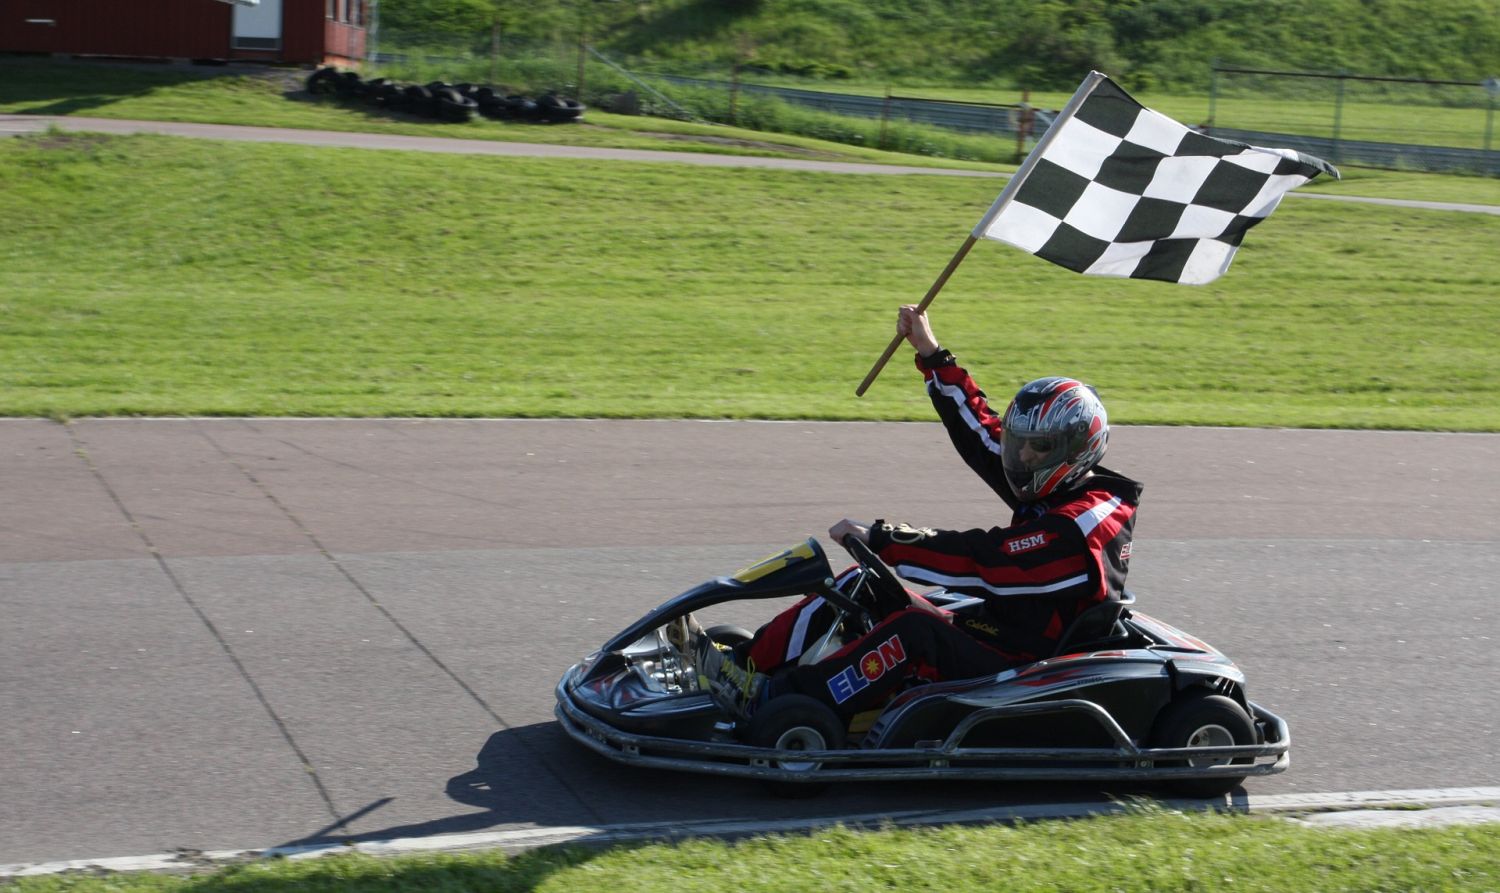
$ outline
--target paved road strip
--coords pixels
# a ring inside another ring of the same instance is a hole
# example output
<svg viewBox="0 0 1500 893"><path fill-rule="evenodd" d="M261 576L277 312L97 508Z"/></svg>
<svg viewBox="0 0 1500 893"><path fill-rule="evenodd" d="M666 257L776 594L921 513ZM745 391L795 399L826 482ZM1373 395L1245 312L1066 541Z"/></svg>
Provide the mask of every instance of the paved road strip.
<svg viewBox="0 0 1500 893"><path fill-rule="evenodd" d="M1083 803L1022 805L959 811L920 811L838 816L776 821L736 821L598 826L561 826L503 831L448 834L337 845L275 847L263 850L187 851L132 857L70 860L28 864L0 864L0 878L49 875L70 871L178 871L215 868L261 858L307 859L343 853L394 855L442 851L501 850L510 853L559 844L601 845L693 837L737 838L755 835L804 833L837 825L849 827L917 827L1072 818L1128 812L1136 806L1109 800ZM1231 796L1208 800L1160 800L1165 808L1183 810L1212 810L1271 815L1315 813L1315 818L1300 820L1314 825L1410 826L1500 821L1500 787L1464 788Z"/></svg>
<svg viewBox="0 0 1500 893"><path fill-rule="evenodd" d="M19 133L43 132L50 127L73 131L125 134L149 133L174 136L329 147L383 149L496 156L681 163L722 167L749 167L854 174L907 174L991 178L1009 178L1009 174L996 172L738 155L609 148L419 136L172 122L137 121L67 116L0 116L0 132Z"/></svg>

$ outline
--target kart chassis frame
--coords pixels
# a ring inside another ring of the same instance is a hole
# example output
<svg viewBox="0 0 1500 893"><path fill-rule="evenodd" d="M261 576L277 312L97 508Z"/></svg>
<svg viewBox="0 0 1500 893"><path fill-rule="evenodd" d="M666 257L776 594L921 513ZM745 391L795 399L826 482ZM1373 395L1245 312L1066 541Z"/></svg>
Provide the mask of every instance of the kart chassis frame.
<svg viewBox="0 0 1500 893"><path fill-rule="evenodd" d="M953 695L950 701L975 708L940 744L907 748L850 749L815 751L793 751L736 744L650 736L621 731L576 706L566 689L571 670L558 685L556 718L571 738L612 760L632 765L765 780L816 783L865 780L926 780L942 778L1025 781L1044 780L1126 780L1139 781L1272 775L1289 767L1290 731L1285 720L1253 702L1248 703L1254 720L1265 725L1267 740L1265 744L1184 748L1139 748L1107 711L1097 703L1077 698L1001 705L980 697ZM1111 748L963 747L964 738L977 726L995 719L1062 713L1082 714L1094 720L1116 744ZM1202 766L1156 766L1156 761L1183 761L1206 758L1252 759L1251 763L1226 763ZM1006 766L972 765L984 762L1063 763L1071 765ZM786 768L779 763L799 764L808 768Z"/></svg>

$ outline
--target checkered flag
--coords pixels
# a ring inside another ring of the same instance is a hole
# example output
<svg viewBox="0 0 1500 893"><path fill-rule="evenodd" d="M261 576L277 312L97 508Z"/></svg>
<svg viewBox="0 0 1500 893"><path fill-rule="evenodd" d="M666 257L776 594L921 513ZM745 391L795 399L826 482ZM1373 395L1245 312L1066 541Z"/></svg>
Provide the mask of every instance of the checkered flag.
<svg viewBox="0 0 1500 893"><path fill-rule="evenodd" d="M972 235L1005 242L1080 273L1196 284L1211 282L1226 270L1246 232L1274 211L1285 193L1324 172L1338 178L1338 170L1322 160L1287 149L1262 148L1201 135L1182 124L1140 105L1105 75L1093 71L1036 147Z"/></svg>

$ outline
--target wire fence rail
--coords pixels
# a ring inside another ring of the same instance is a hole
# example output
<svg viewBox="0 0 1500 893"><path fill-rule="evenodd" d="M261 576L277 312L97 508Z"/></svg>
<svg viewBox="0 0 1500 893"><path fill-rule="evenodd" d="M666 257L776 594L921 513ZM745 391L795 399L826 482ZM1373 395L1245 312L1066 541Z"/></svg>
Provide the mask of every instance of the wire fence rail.
<svg viewBox="0 0 1500 893"><path fill-rule="evenodd" d="M1212 70L1209 115L1204 131L1240 141L1274 141L1344 164L1436 171L1461 171L1500 176L1500 156L1494 141L1495 110L1500 94L1500 78L1481 82L1254 69L1215 65ZM1405 139L1390 140L1392 133Z"/></svg>
<svg viewBox="0 0 1500 893"><path fill-rule="evenodd" d="M1213 67L1208 119L1196 128L1213 135L1248 143L1299 149L1340 164L1438 172L1466 172L1500 177L1500 152L1494 145L1495 106L1500 96L1500 78L1481 83ZM886 129L902 122L976 136L992 135L1013 145L1016 161L1046 132L1057 112L1022 103L1006 104L941 100L894 95L874 96L744 82L737 71L728 79L635 71L591 45L500 46L487 40L458 52L430 45L401 47L402 41L383 40L367 60L378 66L423 66L497 72L497 58L527 59L525 72L553 80L547 88L582 99L585 78L595 92L611 88L598 76L584 73L590 59L617 89L649 93L641 108L654 113L693 120L712 119L734 124L741 97L759 97L830 115L879 122L879 135L869 143L888 148ZM706 92L724 97L711 114L688 97ZM1410 138L1393 142L1368 137L1391 134Z"/></svg>

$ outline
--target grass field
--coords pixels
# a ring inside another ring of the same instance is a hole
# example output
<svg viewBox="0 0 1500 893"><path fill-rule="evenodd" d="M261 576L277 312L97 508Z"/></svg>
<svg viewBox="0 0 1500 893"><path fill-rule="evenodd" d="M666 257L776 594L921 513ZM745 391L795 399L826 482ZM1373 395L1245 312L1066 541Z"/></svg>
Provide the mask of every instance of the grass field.
<svg viewBox="0 0 1500 893"><path fill-rule="evenodd" d="M1206 815L1183 816L1152 810L1136 815L1008 826L867 832L837 829L803 837L770 837L731 843L708 840L599 849L539 849L511 859L495 853L397 858L337 857L300 862L270 861L192 876L78 874L13 882L15 893L274 893L296 890L323 893L492 893L615 890L718 891L784 893L797 890L859 893L888 889L958 893L1001 890L1010 893L1188 893L1192 891L1317 891L1323 893L1373 891L1494 891L1500 883L1500 825L1400 831L1311 829L1272 819Z"/></svg>
<svg viewBox="0 0 1500 893"><path fill-rule="evenodd" d="M0 143L0 310L0 414L58 416L107 414L615 416L926 419L931 411L904 354L862 400L851 393L888 339L896 306L921 296L999 188L995 181L928 177L876 177L335 150L146 137L49 136ZM933 309L939 334L996 394L1036 375L1064 370L1098 384L1117 422L1500 430L1500 303L1500 218L1292 200L1251 234L1228 276L1201 288L1077 276L996 243L977 246Z"/></svg>

